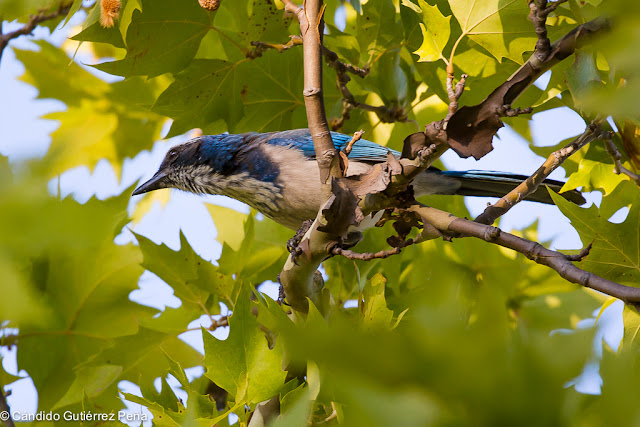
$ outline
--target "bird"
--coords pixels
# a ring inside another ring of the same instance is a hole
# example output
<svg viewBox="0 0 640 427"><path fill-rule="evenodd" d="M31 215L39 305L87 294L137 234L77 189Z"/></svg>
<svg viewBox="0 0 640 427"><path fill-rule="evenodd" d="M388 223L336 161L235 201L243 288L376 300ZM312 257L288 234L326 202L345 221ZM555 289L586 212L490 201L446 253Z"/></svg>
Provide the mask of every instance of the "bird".
<svg viewBox="0 0 640 427"><path fill-rule="evenodd" d="M227 196L245 203L280 224L296 231L304 221L315 218L322 202L320 178L312 138L308 129L297 129L277 132L207 135L200 136L170 149L153 177L135 189L132 196L164 188L174 188L197 194L214 194ZM432 167L417 176L412 183L416 197L429 194L499 197L503 196L528 177L506 172L473 170L465 171L445 171ZM375 164L386 161L388 152L399 159L401 153L367 140L361 139L354 144L350 153L347 176L365 173ZM546 189L542 186L528 196L527 200L550 204L554 203ZM337 132L330 132L336 149L343 149L353 137ZM586 202L578 191L572 190L561 194L578 205ZM559 181L547 179L542 183L559 192L564 183Z"/></svg>

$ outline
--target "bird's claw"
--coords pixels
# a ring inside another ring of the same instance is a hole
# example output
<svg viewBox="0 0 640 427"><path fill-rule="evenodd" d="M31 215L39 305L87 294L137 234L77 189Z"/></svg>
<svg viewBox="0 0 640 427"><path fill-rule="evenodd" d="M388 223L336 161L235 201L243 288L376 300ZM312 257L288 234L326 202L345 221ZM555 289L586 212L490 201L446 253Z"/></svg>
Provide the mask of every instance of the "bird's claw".
<svg viewBox="0 0 640 427"><path fill-rule="evenodd" d="M291 255L293 261L297 266L296 257L302 253L302 249L298 246L302 239L313 223L313 220L305 220L292 238L288 240L287 245L287 250Z"/></svg>

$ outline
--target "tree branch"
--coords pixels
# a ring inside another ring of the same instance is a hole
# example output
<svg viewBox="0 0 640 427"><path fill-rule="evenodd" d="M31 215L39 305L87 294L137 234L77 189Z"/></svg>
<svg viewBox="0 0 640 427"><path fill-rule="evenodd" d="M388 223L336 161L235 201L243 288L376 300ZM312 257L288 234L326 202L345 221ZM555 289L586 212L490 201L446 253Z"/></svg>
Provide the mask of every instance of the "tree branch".
<svg viewBox="0 0 640 427"><path fill-rule="evenodd" d="M619 175L620 173L627 175L636 185L640 186L640 175L637 174L622 166L621 161L622 157L617 148L610 138L605 140L605 147L607 151L614 161L614 173Z"/></svg>
<svg viewBox="0 0 640 427"><path fill-rule="evenodd" d="M487 207L482 214L480 214L474 221L484 224L493 224L496 219L508 212L511 208L537 190L547 177L556 169L561 166L566 159L592 141L602 137L602 132L601 127L602 119L598 119L593 121L583 133L563 148L552 153L544 163L528 178L494 204Z"/></svg>
<svg viewBox="0 0 640 427"><path fill-rule="evenodd" d="M383 123L391 123L396 121L407 122L407 115L405 110L400 107L375 106L357 101L346 85L351 79L348 73L356 75L363 78L369 74L370 68L361 68L339 61L338 55L323 46L323 52L328 66L334 69L336 73L337 86L343 97L343 110L340 118L332 119L331 126L332 130L337 130L341 128L346 120L350 117L350 111L355 108L359 108L367 111L374 112Z"/></svg>
<svg viewBox="0 0 640 427"><path fill-rule="evenodd" d="M451 116L447 128L447 142L458 155L465 158L472 156L478 160L492 150L492 138L503 125L501 117L515 113L523 113L527 110L511 110L510 107L521 94L545 72L556 64L570 56L594 35L605 30L609 27L609 21L604 18L597 18L575 28L550 46L550 51L545 55L545 59L541 60L536 51L509 79L499 86L480 104L473 106L464 106Z"/></svg>
<svg viewBox="0 0 640 427"><path fill-rule="evenodd" d="M389 250L384 250L374 253L359 253L346 249L337 246L330 250L333 255L342 256L346 258L351 260L355 260L370 261L374 259L384 259L389 257L393 255L399 254L403 248L415 243L413 239L409 239L405 241L401 245Z"/></svg>
<svg viewBox="0 0 640 427"><path fill-rule="evenodd" d="M322 15L324 11L323 2L319 0L306 0L304 10L289 0L284 1L286 10L295 13L299 21L303 41L304 73L304 87L303 94L305 98L305 105L309 129L312 137L322 183L327 184L331 162L336 153L335 147L331 138L325 112L322 85L322 42L324 26Z"/></svg>
<svg viewBox="0 0 640 427"><path fill-rule="evenodd" d="M568 256L559 252L547 249L538 243L504 232L499 228L460 218L446 212L417 203L408 210L418 213L425 223L429 223L446 235L457 237L473 237L514 250L525 255L529 259L537 263L551 268L567 281L581 285L620 299L626 303L640 303L640 288L625 286L588 272L574 265L571 261L574 257Z"/></svg>
<svg viewBox="0 0 640 427"><path fill-rule="evenodd" d="M57 17L66 15L69 11L73 3L69 3L67 4L61 4L56 12L46 13L46 10L41 10L37 15L31 15L28 22L22 28L6 34L2 34L2 21L0 21L0 62L3 53L10 40L11 40L20 36L31 34L37 25L43 22Z"/></svg>
<svg viewBox="0 0 640 427"><path fill-rule="evenodd" d="M551 50L551 44L547 35L546 20L549 14L554 11L561 4L569 0L558 0L550 5L549 6L547 0L528 0L530 10L529 18L534 24L535 30L538 37L538 41L536 45L536 49L535 56L541 61L546 60Z"/></svg>
<svg viewBox="0 0 640 427"><path fill-rule="evenodd" d="M304 77L304 88L305 104L309 128L313 140L322 186L323 208L331 205L335 198L331 196L331 187L329 178L333 175L341 175L341 171L332 166L334 158L339 158L331 137L325 114L322 86L322 37L324 25L322 18L324 9L322 0L306 0L304 10L289 0L283 0L286 10L295 14L299 21L303 43ZM314 222L304 234L298 245L299 249L295 258L290 254L279 276L287 301L294 310L305 313L308 309L308 300L317 303L323 284L316 274L317 269L328 254L328 249L338 238L335 234L331 234L319 230L325 217L321 208Z"/></svg>

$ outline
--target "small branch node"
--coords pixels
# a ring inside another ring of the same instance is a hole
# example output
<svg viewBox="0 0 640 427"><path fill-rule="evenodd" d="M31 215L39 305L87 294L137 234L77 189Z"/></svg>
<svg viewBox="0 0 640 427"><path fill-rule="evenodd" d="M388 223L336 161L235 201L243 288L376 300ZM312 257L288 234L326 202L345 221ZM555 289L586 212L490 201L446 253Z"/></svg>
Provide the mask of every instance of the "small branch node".
<svg viewBox="0 0 640 427"><path fill-rule="evenodd" d="M590 243L590 244L582 249L578 254L572 255L566 255L566 259L569 261L574 262L580 262L589 255L590 251L592 247L592 243Z"/></svg>
<svg viewBox="0 0 640 427"><path fill-rule="evenodd" d="M501 231L499 228L495 227L487 227L484 232L483 239L488 242L492 242L496 240L500 235Z"/></svg>
<svg viewBox="0 0 640 427"><path fill-rule="evenodd" d="M312 88L307 88L303 90L303 95L306 97L310 97L321 94L322 93L322 89L318 87L310 87Z"/></svg>
<svg viewBox="0 0 640 427"><path fill-rule="evenodd" d="M623 174L629 177L636 185L640 186L640 175L639 175L624 167L621 162L622 156L618 150L609 133L607 133L607 136L604 141L605 143L605 147L608 153L612 158L614 162L614 173L618 175Z"/></svg>

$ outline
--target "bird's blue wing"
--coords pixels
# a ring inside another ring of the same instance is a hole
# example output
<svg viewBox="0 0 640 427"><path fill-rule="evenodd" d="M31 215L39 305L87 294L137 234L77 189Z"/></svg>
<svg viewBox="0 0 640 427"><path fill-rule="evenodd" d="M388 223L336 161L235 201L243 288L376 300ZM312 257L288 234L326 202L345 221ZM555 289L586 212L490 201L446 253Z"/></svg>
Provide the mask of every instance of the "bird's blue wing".
<svg viewBox="0 0 640 427"><path fill-rule="evenodd" d="M308 129L297 129L288 131L267 133L258 135L255 139L261 142L274 145L294 147L302 151L305 156L311 159L316 157L311 136ZM400 153L394 150L384 147L373 142L361 139L355 143L349 156L350 159L355 160L373 162L380 162L386 160L387 152L390 151L394 156L399 157ZM336 148L342 150L351 139L351 136L335 132L331 132L332 139Z"/></svg>

